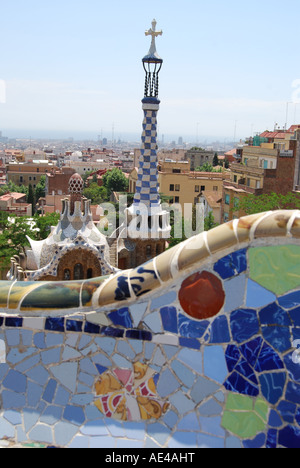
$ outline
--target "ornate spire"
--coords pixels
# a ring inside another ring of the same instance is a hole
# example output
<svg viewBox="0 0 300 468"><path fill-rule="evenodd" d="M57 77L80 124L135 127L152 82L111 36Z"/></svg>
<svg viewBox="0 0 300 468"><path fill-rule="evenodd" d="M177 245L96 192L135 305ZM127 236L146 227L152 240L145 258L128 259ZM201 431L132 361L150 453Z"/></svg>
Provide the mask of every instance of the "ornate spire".
<svg viewBox="0 0 300 468"><path fill-rule="evenodd" d="M156 45L155 38L164 33L160 30L161 31L156 31L156 27L157 23L155 19L154 19L152 23L152 28L151 28L145 32L146 37L147 36L151 35L152 36L152 40L150 48L147 56L144 57L143 61L151 59L156 61L162 61L162 60L157 53L156 49Z"/></svg>
<svg viewBox="0 0 300 468"><path fill-rule="evenodd" d="M145 32L145 36L151 36L152 38L151 45L148 54L142 60L144 69L146 74L145 81L145 99L156 99L158 102L158 88L159 86L158 75L161 69L163 61L158 54L156 50L156 44L155 39L160 35L162 35L162 31L156 31L156 20L154 19L152 23L152 28L151 28Z"/></svg>

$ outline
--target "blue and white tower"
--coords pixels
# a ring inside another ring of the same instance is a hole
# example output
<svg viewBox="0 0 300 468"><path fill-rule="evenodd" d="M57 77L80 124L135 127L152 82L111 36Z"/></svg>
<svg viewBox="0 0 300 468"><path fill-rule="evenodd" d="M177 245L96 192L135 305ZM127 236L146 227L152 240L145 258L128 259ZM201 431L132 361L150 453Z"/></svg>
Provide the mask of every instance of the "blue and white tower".
<svg viewBox="0 0 300 468"><path fill-rule="evenodd" d="M163 239L169 239L171 229L169 221L169 213L162 209L159 192L158 171L157 144L157 113L159 109L160 100L158 99L159 87L159 73L162 67L163 61L158 54L156 50L156 37L162 35L162 31L156 31L156 19L152 23L152 28L145 32L145 36L151 36L152 40L149 52L142 60L143 65L145 72L145 88L144 97L142 101L144 114L141 153L139 162L138 179L133 204L127 211L128 229L128 236L135 239L159 241L160 239L160 246L156 248L152 244L152 257L157 253L162 253L164 243ZM150 245L148 241L148 252L150 252Z"/></svg>

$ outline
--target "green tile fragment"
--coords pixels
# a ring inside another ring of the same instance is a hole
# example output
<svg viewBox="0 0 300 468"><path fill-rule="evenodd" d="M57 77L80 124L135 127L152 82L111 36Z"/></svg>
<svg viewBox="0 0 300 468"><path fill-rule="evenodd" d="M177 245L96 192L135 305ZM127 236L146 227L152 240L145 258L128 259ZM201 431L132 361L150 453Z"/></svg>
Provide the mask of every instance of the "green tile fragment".
<svg viewBox="0 0 300 468"><path fill-rule="evenodd" d="M229 393L227 398L226 405L222 420L222 424L223 428L238 436L243 439L253 438L260 432L265 430L268 418L269 408L266 402L260 398L256 399L246 396L233 393Z"/></svg>
<svg viewBox="0 0 300 468"><path fill-rule="evenodd" d="M278 295L284 294L291 290L298 288L300 285L300 271L299 267L300 261L300 246L292 245L287 245L285 246L272 246L252 248L249 249L249 274L251 279L270 291Z"/></svg>
<svg viewBox="0 0 300 468"><path fill-rule="evenodd" d="M255 413L251 412L237 412L225 411L223 416L222 423L223 427L239 437L246 439L256 437L257 433L261 432L265 430L266 424Z"/></svg>
<svg viewBox="0 0 300 468"><path fill-rule="evenodd" d="M246 410L250 410L250 412L253 408L253 402L251 398L239 394L229 393L226 405L226 409L231 410L241 410L245 411Z"/></svg>

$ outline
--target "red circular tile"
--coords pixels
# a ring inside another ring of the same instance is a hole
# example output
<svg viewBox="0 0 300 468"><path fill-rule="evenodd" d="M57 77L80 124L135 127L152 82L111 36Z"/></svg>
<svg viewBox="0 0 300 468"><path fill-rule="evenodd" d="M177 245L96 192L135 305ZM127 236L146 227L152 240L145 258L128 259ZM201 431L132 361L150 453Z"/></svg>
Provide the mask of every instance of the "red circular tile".
<svg viewBox="0 0 300 468"><path fill-rule="evenodd" d="M222 282L212 273L205 271L204 272L193 274L184 281L179 292L179 301L184 311L193 318L198 319L206 319L214 316L218 314L224 305L225 297Z"/></svg>

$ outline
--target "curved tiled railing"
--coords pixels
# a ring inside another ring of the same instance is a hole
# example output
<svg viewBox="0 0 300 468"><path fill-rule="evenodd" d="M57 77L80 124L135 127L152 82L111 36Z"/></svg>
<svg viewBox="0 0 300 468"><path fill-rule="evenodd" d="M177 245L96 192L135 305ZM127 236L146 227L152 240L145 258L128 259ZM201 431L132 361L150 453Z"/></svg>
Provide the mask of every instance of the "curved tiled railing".
<svg viewBox="0 0 300 468"><path fill-rule="evenodd" d="M145 294L155 294L161 291L171 282L182 278L191 271L200 267L204 263L217 258L218 254L222 255L226 249L239 249L242 245L252 243L256 240L267 238L271 239L284 237L296 239L300 239L300 211L276 211L257 214L241 218L222 225L212 230L193 237L169 250L145 264L132 270L124 271L108 277L103 277L85 281L57 282L0 282L0 313L7 314L28 315L69 315L75 313L80 308L81 313L116 307L125 301L129 303L138 301Z"/></svg>
<svg viewBox="0 0 300 468"><path fill-rule="evenodd" d="M211 447L215 448L300 447L300 358L298 349L300 342L300 211L276 211L244 217L187 240L138 268L120 272L113 276L75 282L0 282L0 444L35 444L60 447L169 448Z"/></svg>

